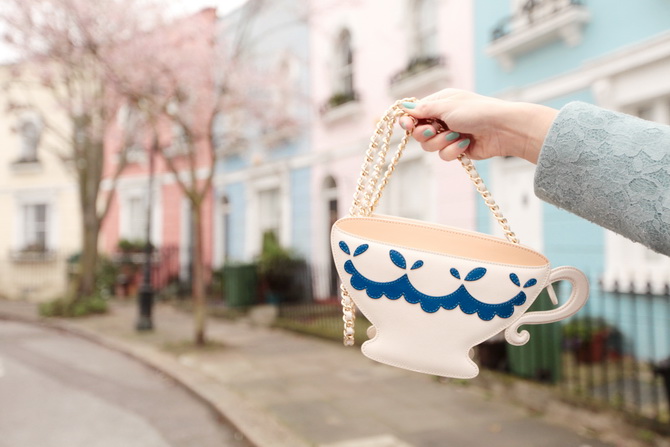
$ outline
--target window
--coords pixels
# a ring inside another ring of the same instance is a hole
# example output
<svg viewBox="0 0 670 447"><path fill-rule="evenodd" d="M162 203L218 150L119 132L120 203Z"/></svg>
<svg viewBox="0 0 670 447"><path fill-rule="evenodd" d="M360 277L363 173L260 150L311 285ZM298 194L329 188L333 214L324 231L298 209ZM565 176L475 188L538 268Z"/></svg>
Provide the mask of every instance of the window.
<svg viewBox="0 0 670 447"><path fill-rule="evenodd" d="M438 32L437 19L438 15L436 12L437 7L434 0L413 0L411 3L410 15L411 13L411 43L410 47L413 57L421 59L437 55L437 40Z"/></svg>
<svg viewBox="0 0 670 447"><path fill-rule="evenodd" d="M279 241L281 234L281 213L280 192L279 188L274 188L260 191L258 195L259 210L259 226L261 241L264 234L268 232L273 232Z"/></svg>
<svg viewBox="0 0 670 447"><path fill-rule="evenodd" d="M135 106L124 104L117 112L117 122L122 131L124 142L124 146L126 160L131 163L141 163L145 161L146 157L146 152L142 144L141 134L140 130L142 118L142 112Z"/></svg>
<svg viewBox="0 0 670 447"><path fill-rule="evenodd" d="M335 93L354 100L353 69L353 55L351 33L347 30L343 30L338 39L336 51L336 69L335 67L336 78Z"/></svg>
<svg viewBox="0 0 670 447"><path fill-rule="evenodd" d="M23 204L21 210L23 227L23 242L21 247L21 251L32 252L45 252L48 248L48 205L44 203Z"/></svg>
<svg viewBox="0 0 670 447"><path fill-rule="evenodd" d="M129 223L126 239L134 241L142 241L146 239L147 210L144 198L140 197L131 197L128 201L128 207Z"/></svg>
<svg viewBox="0 0 670 447"><path fill-rule="evenodd" d="M130 194L122 194L122 199L120 237L129 241L137 242L146 240L147 218L147 212L146 189L139 189ZM144 194L137 193L142 190Z"/></svg>
<svg viewBox="0 0 670 447"><path fill-rule="evenodd" d="M31 116L22 118L18 127L18 132L20 137L19 162L33 162L37 161L37 152L42 134L42 124L40 119L34 116Z"/></svg>

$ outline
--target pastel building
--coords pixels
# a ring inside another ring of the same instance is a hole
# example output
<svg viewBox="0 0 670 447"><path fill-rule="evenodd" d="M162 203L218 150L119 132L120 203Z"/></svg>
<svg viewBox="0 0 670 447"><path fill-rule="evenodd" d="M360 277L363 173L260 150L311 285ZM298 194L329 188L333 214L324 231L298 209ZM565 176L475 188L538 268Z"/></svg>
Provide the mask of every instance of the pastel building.
<svg viewBox="0 0 670 447"><path fill-rule="evenodd" d="M263 234L273 232L281 245L291 248L304 258L311 254L311 227L310 216L311 200L310 181L311 177L309 83L309 37L307 24L304 18L307 10L303 2L280 1L265 2L256 10L252 1L220 20L218 34L222 48L239 39L244 62L256 72L267 73L266 92L272 99L269 104L271 120L259 122L246 116L231 124L236 118L236 111L223 111L224 119L218 123L223 138L229 138L231 130L239 129L238 144L224 143L214 182L213 229L214 266L252 261L261 253ZM226 75L224 68L214 76L221 77Z"/></svg>
<svg viewBox="0 0 670 447"><path fill-rule="evenodd" d="M315 289L317 298L336 297L339 289L331 258L329 239L330 229L334 220L348 214L362 162L377 121L390 105L398 99L409 97L421 97L447 87L474 89L474 69L472 32L473 14L471 1L409 0L390 2L379 0L365 0L357 2L340 2L337 8L326 8L323 2L313 1L314 16L310 22L311 95L313 99L311 134L313 169L310 182L311 197L309 213L312 229L309 246L312 263L317 274ZM463 228L475 228L474 190L459 163L444 163L434 154L424 153L415 141L411 141L380 202L379 212L453 225ZM400 139L402 130L397 126L394 143Z"/></svg>
<svg viewBox="0 0 670 447"><path fill-rule="evenodd" d="M67 120L64 115L59 115L61 109L49 91L39 87L39 82L30 79L31 71L26 69L21 80L3 95L2 114L0 121L0 140L4 149L0 152L0 216L0 280L0 296L5 298L41 301L62 297L67 290L67 259L78 251L81 244L81 225L77 185L73 173L59 155L64 153L62 140L55 132L47 131L47 125L60 130L67 129ZM9 79L13 66L0 67L0 83L5 84ZM10 101L28 106L10 113L5 102Z"/></svg>
<svg viewBox="0 0 670 447"><path fill-rule="evenodd" d="M582 101L670 124L670 4L664 1L652 0L613 3L605 0L519 0L507 1L475 0L475 18L476 90L481 93L508 99L540 103L558 108L571 101ZM480 164L480 171L522 242L543 251L555 265L569 264L582 268L592 279L592 297L589 304L592 313L610 320L614 302L619 303L621 315L642 317L652 329L641 334L635 330L636 321L626 320L617 323L640 357L659 359L670 355L667 294L670 286L670 260L573 215L541 202L532 193L534 166L518 159L499 158ZM478 211L478 228L484 231L496 231L486 209L481 206ZM657 340L652 351L649 336ZM610 293L618 293L618 301Z"/></svg>
<svg viewBox="0 0 670 447"><path fill-rule="evenodd" d="M202 138L202 132L194 126L191 130L197 137L190 149L185 146L182 139L184 130L178 125L162 121L157 124L158 144L163 154L159 155L153 148L153 134L145 129L137 129L136 123L140 120L141 110L127 104L120 107L114 124L106 140L105 154L106 158L104 188L109 194L114 187L112 202L101 231L100 243L102 252L113 255L119 252L119 242L142 243L146 241L147 219L151 219L151 242L159 254L163 267L159 269L161 278L154 277L154 286L161 287L169 281L178 279L185 282L190 281L194 250L194 228L195 222L190 201L185 195L177 179L177 175L190 187L192 181L199 185L204 184L209 167L208 160L209 143ZM197 38L207 43L213 37L217 19L215 8L208 8L174 23L166 34L166 39L179 40L181 35L190 36L197 32ZM206 266L211 265L212 253L212 195L205 196L201 209L204 261ZM201 85L200 97L204 97L211 85ZM176 176L168 166L166 157L170 158L177 172ZM117 180L113 179L121 163L125 164ZM200 121L206 122L207 116L203 115ZM188 117L196 123L198 117ZM153 157L153 174L150 168ZM188 156L191 149L194 157ZM135 138L125 138L132 134ZM186 161L193 158L194 162Z"/></svg>

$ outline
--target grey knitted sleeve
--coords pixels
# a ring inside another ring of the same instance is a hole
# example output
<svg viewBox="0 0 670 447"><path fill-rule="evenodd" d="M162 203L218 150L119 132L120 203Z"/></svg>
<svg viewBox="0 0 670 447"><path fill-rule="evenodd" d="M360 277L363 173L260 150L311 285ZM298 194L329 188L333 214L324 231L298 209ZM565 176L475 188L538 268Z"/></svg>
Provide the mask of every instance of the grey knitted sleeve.
<svg viewBox="0 0 670 447"><path fill-rule="evenodd" d="M535 177L535 193L541 199L573 213L666 255L670 255L670 127L623 114L610 111L586 103L572 102L561 109L546 138L538 162Z"/></svg>

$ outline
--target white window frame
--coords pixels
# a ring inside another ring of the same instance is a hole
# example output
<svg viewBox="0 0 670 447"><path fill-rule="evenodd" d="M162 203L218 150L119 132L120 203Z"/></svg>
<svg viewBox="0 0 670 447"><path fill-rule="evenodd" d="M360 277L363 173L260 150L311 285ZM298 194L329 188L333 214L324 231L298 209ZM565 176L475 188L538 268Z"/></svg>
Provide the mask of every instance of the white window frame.
<svg viewBox="0 0 670 447"><path fill-rule="evenodd" d="M338 35L335 43L333 60L335 65L333 72L334 76L333 83L333 94L355 94L355 84L354 80L355 70L355 66L353 46L353 37L349 28L343 28Z"/></svg>
<svg viewBox="0 0 670 447"><path fill-rule="evenodd" d="M130 234L132 217L130 214L130 201L139 199L146 205L148 185L148 179L144 178L139 180L119 186L118 190L119 210L119 239L132 239L132 235ZM154 247L158 247L162 245L162 199L161 190L158 184L158 178L155 178L152 194L151 237L151 242ZM146 237L144 233L140 239L144 240ZM146 217L143 217L144 223L146 226Z"/></svg>
<svg viewBox="0 0 670 447"><path fill-rule="evenodd" d="M409 46L411 58L428 57L436 56L438 52L438 37L439 33L438 18L439 17L438 4L435 0L410 0L409 5L409 13L411 25L409 35L410 39Z"/></svg>
<svg viewBox="0 0 670 447"><path fill-rule="evenodd" d="M16 127L19 138L19 147L18 149L20 161L34 162L38 161L38 156L39 148L44 128L44 124L42 119L36 112L25 112L19 119ZM33 137L35 141L27 141L28 136L25 132L27 125L33 126L36 133Z"/></svg>
<svg viewBox="0 0 670 447"><path fill-rule="evenodd" d="M58 247L58 223L58 210L56 204L56 198L53 192L41 190L37 191L23 191L15 194L14 200L15 204L14 223L14 235L12 243L12 250L18 252L26 248L28 244L28 240L26 232L27 224L24 211L26 206L39 205L46 205L46 222L45 251L55 251Z"/></svg>
<svg viewBox="0 0 670 447"><path fill-rule="evenodd" d="M259 172L258 178L249 182L250 187L247 190L247 219L249 231L245 232L246 234L245 254L247 259L252 259L260 253L262 248L262 234L260 214L260 192L278 188L279 192L280 225L278 234L279 242L283 247L289 247L291 243L291 218L290 183L289 172L287 168L283 168L279 173L275 172L264 172L264 176Z"/></svg>

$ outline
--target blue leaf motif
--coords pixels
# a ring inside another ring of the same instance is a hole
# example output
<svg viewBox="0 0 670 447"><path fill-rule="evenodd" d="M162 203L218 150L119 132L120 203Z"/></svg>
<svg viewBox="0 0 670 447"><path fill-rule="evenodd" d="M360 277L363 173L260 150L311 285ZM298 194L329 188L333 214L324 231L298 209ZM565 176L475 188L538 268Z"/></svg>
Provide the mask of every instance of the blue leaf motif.
<svg viewBox="0 0 670 447"><path fill-rule="evenodd" d="M510 275L510 279L515 285L520 287L520 281L518 277L515 273L511 273Z"/></svg>
<svg viewBox="0 0 670 447"><path fill-rule="evenodd" d="M406 269L406 261L403 255L397 251L395 250L390 250L390 257L393 263L398 267L404 269Z"/></svg>
<svg viewBox="0 0 670 447"><path fill-rule="evenodd" d="M537 280L535 279L530 279L525 283L523 287L526 288L534 286L536 283L537 285Z"/></svg>
<svg viewBox="0 0 670 447"><path fill-rule="evenodd" d="M423 266L423 261L419 260L415 262L411 268L411 270L414 270L419 268Z"/></svg>
<svg viewBox="0 0 670 447"><path fill-rule="evenodd" d="M340 241L339 244L339 246L343 252L344 252L348 255L350 255L350 251L348 246L344 241Z"/></svg>
<svg viewBox="0 0 670 447"><path fill-rule="evenodd" d="M451 268L450 271L451 275L457 279L461 280L458 270L454 268Z"/></svg>
<svg viewBox="0 0 670 447"><path fill-rule="evenodd" d="M486 273L486 268L480 267L474 269L468 273L465 279L465 281L475 281L481 279Z"/></svg>
<svg viewBox="0 0 670 447"><path fill-rule="evenodd" d="M353 256L355 257L360 255L364 253L364 252L368 250L369 246L368 244L364 244L359 246L358 246L355 251Z"/></svg>

